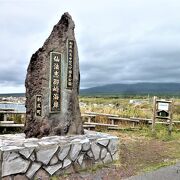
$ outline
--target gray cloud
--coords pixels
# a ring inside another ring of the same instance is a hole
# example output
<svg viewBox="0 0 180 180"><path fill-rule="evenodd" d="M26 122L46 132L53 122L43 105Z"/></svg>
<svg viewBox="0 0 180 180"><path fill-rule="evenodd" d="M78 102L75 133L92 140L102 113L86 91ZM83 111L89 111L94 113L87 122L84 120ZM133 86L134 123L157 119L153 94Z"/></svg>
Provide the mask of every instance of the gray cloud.
<svg viewBox="0 0 180 180"><path fill-rule="evenodd" d="M179 10L180 4L179 0L149 0L145 1L139 0L99 0L89 0L85 1L79 0L74 1L60 0L26 0L0 0L0 47L1 51L0 56L0 86L9 91L24 91L23 86L27 68L31 55L41 46L52 30L53 25L57 23L63 13L67 11L72 15L76 25L76 36L79 48L80 63L81 71L81 88L113 83L153 82L180 82L180 26L179 22L180 16Z"/></svg>

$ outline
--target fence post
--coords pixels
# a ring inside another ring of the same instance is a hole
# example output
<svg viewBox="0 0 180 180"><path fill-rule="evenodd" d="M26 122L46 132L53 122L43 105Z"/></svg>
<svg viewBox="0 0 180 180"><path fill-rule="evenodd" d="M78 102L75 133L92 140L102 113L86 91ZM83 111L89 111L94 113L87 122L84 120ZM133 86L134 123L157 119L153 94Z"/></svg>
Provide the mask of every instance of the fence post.
<svg viewBox="0 0 180 180"><path fill-rule="evenodd" d="M5 112L3 116L5 117L3 117L3 121L7 121L7 114Z"/></svg>
<svg viewBox="0 0 180 180"><path fill-rule="evenodd" d="M153 99L153 112L152 125L152 131L153 135L155 132L155 128L156 114L156 98L158 97L154 96Z"/></svg>
<svg viewBox="0 0 180 180"><path fill-rule="evenodd" d="M170 104L170 112L169 110L170 114L170 119L168 120L170 120L168 129L168 133L171 137L172 129L172 122L173 116L172 118L173 114L174 101L172 99L172 102Z"/></svg>

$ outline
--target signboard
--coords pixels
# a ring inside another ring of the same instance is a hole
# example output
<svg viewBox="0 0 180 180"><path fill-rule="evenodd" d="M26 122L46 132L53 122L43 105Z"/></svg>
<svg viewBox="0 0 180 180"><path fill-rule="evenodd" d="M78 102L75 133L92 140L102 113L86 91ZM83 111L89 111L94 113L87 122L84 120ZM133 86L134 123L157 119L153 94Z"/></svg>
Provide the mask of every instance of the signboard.
<svg viewBox="0 0 180 180"><path fill-rule="evenodd" d="M61 102L61 70L61 54L57 52L51 52L50 55L50 60L51 64L50 69L51 73L50 71L50 112L54 113L56 112L60 112Z"/></svg>
<svg viewBox="0 0 180 180"><path fill-rule="evenodd" d="M154 95L153 106L153 111L152 128L152 132L155 133L155 129L156 119L161 119L160 123L161 122L163 124L169 124L168 127L168 131L169 135L171 135L172 129L172 117L173 109L172 111L173 107L173 100L156 99L158 98L155 96ZM162 121L163 119L163 123ZM164 122L165 121L167 122Z"/></svg>
<svg viewBox="0 0 180 180"><path fill-rule="evenodd" d="M35 103L36 110L35 114L36 112L36 116L41 116L42 114L42 96L41 95L37 95L35 101L36 105Z"/></svg>
<svg viewBox="0 0 180 180"><path fill-rule="evenodd" d="M162 110L162 111L157 112L157 116L159 117L163 117L161 118L165 117L169 117L169 113L166 111Z"/></svg>
<svg viewBox="0 0 180 180"><path fill-rule="evenodd" d="M168 111L169 109L169 103L163 102L158 102L158 110L160 111L161 110Z"/></svg>
<svg viewBox="0 0 180 180"><path fill-rule="evenodd" d="M67 76L67 87L68 89L72 89L73 85L73 72L74 56L74 41L72 40L68 40L68 46L67 44L68 48L68 57L67 55L68 61Z"/></svg>

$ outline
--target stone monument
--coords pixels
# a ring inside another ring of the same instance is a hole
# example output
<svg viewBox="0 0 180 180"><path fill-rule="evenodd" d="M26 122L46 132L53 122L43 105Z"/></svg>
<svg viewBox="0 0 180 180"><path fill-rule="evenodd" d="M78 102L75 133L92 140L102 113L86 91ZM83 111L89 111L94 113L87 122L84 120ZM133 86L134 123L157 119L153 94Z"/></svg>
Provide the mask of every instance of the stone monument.
<svg viewBox="0 0 180 180"><path fill-rule="evenodd" d="M79 84L79 65L77 47L74 35L74 24L69 14L65 13L57 25L55 25L51 34L44 44L32 57L28 69L26 80L26 98L27 118L25 130L25 134L14 134L0 135L0 179L5 180L9 179L18 180L50 179L51 176L57 176L77 172L83 169L91 168L94 166L110 163L119 160L119 137L97 132L93 132L85 130L83 135L83 130L78 100ZM49 136L47 137L39 138L43 136ZM67 135L65 136L58 136L60 135ZM71 134L77 134L72 136Z"/></svg>
<svg viewBox="0 0 180 180"><path fill-rule="evenodd" d="M83 134L83 129L80 111L78 98L80 77L79 66L78 50L75 38L74 31L75 25L71 17L68 13L64 13L61 18L59 22L55 25L50 35L41 48L32 55L28 68L27 73L25 84L26 88L26 118L25 131L26 137L39 137L51 135Z"/></svg>

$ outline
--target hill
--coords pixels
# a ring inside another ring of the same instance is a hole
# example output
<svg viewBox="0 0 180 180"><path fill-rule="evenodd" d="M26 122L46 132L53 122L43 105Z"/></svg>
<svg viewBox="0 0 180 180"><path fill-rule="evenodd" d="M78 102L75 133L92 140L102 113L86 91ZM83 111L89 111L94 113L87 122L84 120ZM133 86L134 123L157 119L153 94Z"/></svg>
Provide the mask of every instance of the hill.
<svg viewBox="0 0 180 180"><path fill-rule="evenodd" d="M141 95L148 95L146 94L153 95L159 95L157 94L166 95L180 95L180 83L138 83L134 84L109 84L107 85L94 87L86 89L81 89L80 92L81 95L96 95L111 94L127 95L136 95L134 94Z"/></svg>
<svg viewBox="0 0 180 180"><path fill-rule="evenodd" d="M25 93L8 93L6 94L0 94L0 97L12 97L10 96L15 97L24 97L25 95Z"/></svg>
<svg viewBox="0 0 180 180"><path fill-rule="evenodd" d="M80 95L104 95L149 95L163 95L180 96L180 83L136 83L134 84L109 84L107 85L94 87L80 90ZM23 93L13 93L11 94L0 94L0 97L8 97L6 96L21 97L26 95Z"/></svg>

